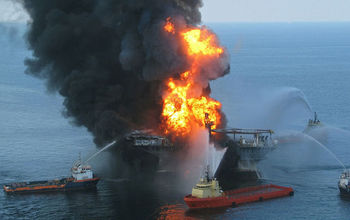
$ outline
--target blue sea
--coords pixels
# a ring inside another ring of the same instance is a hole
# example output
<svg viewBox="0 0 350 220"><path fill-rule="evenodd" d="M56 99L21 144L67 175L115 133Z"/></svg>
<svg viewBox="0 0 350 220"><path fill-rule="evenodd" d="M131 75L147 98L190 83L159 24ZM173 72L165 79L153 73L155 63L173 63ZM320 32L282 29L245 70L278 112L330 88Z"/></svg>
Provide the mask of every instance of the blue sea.
<svg viewBox="0 0 350 220"><path fill-rule="evenodd" d="M256 203L247 204L239 207L195 212L188 211L183 201L184 191L159 177L154 183L142 185L126 179L116 179L108 175L108 166L113 157L107 152L103 153L91 162L97 173L104 173L103 180L97 185L97 190L85 192L15 195L7 195L0 190L0 219L185 219L350 219L350 200L340 196L337 186L338 178L343 169L342 163L349 168L350 163L350 23L208 23L207 26L215 32L230 54L231 73L211 83L212 95L221 102L230 127L255 128L266 128L273 129L276 137L288 137L291 142L279 145L259 166L264 182L293 187L295 191L295 196ZM91 135L83 127L75 127L68 119L63 117L63 100L59 95L46 90L44 81L31 77L25 73L24 59L32 55L24 39L26 26L22 24L7 24L0 24L0 185L11 182L52 179L69 175L70 168L81 152L83 158L92 154L97 150L93 143ZM303 133L309 119L313 117L313 112L317 112L323 126L307 133Z"/></svg>

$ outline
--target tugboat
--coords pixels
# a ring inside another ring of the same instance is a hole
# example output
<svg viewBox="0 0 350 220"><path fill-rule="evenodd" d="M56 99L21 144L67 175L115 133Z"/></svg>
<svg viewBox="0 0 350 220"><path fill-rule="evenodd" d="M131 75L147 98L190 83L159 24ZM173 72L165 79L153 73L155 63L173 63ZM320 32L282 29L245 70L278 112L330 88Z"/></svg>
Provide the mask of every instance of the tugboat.
<svg viewBox="0 0 350 220"><path fill-rule="evenodd" d="M100 179L94 175L90 165L82 164L80 159L74 163L71 169L72 176L70 177L60 179L41 181L21 182L6 184L2 187L6 193L33 193L37 192L60 191L65 191L83 189L94 188Z"/></svg>
<svg viewBox="0 0 350 220"><path fill-rule="evenodd" d="M341 175L339 179L338 186L339 189L341 194L346 195L350 195L350 188L349 184L350 176L350 172L349 170L345 170Z"/></svg>
<svg viewBox="0 0 350 220"><path fill-rule="evenodd" d="M205 176L200 179L200 180L192 190L192 194L191 194L193 197L202 198L218 197L222 196L223 192L219 184L218 180L215 179L217 178L210 178L209 173L209 165L208 165L206 170L205 171Z"/></svg>
<svg viewBox="0 0 350 220"><path fill-rule="evenodd" d="M308 125L304 131L304 133L306 133L310 131L315 128L317 128L323 126L323 125L320 121L317 116L317 114L318 113L314 112L314 117L313 121L312 119L309 119L308 124Z"/></svg>
<svg viewBox="0 0 350 220"><path fill-rule="evenodd" d="M210 178L209 173L209 166L207 166L207 170L205 172L205 176L201 178L199 182L195 186L192 190L192 194L185 196L184 200L190 209L215 208L223 207L234 206L246 203L281 197L294 195L293 189L289 187L284 187L270 184L266 185L262 185L242 188L234 190L226 191L222 191L218 181L214 178Z"/></svg>

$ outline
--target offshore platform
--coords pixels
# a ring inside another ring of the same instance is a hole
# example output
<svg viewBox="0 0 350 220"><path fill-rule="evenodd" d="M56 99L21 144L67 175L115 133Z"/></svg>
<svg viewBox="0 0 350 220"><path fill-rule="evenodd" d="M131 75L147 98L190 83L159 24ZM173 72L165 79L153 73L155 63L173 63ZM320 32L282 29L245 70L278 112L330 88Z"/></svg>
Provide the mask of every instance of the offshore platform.
<svg viewBox="0 0 350 220"><path fill-rule="evenodd" d="M234 128L230 129L216 129L210 131L211 139L215 141L216 134L225 135L226 137L226 141L224 145L227 149L215 174L215 177L220 181L222 188L227 189L238 188L244 186L256 185L262 176L257 167L259 161L266 159L267 154L276 149L278 145L278 141L272 137L273 131L266 129L251 129Z"/></svg>
<svg viewBox="0 0 350 220"><path fill-rule="evenodd" d="M181 145L176 145L164 136L157 135L154 131L150 129L144 130L135 130L129 133L124 136L124 141L128 147L128 151L130 149L140 155L141 157L150 160L147 162L142 164L143 167L140 169L147 169L149 164L153 167L155 172L171 171L176 163L177 155L182 152L183 146Z"/></svg>
<svg viewBox="0 0 350 220"><path fill-rule="evenodd" d="M273 130L257 129L249 129L234 128L230 129L220 129L210 130L212 139L215 139L215 133L224 134L229 136L229 140L225 143L225 147L233 149L239 157L238 164L238 168L242 170L251 170L256 171L257 169L256 165L260 161L264 159L268 153L276 149L278 142L277 140L272 138Z"/></svg>
<svg viewBox="0 0 350 220"><path fill-rule="evenodd" d="M236 187L235 183L248 183L256 184L256 182L261 176L257 167L258 162L265 159L266 155L277 148L278 141L272 137L274 131L267 129L247 129L237 128L211 129L213 123L208 120L205 120L206 127L209 133L210 141L218 148L226 148L226 151L214 176L219 179L224 189L232 188ZM150 173L167 171L171 172L175 170L184 154L187 149L184 144L178 143L174 143L167 138L150 129L135 130L123 136L120 141L118 149L120 150L122 160L138 173Z"/></svg>
<svg viewBox="0 0 350 220"><path fill-rule="evenodd" d="M261 176L257 167L258 162L265 159L266 155L277 148L278 141L272 137L274 131L266 129L244 129L240 128L222 129L210 129L210 123L208 127L211 142L215 145L219 142L218 138L221 137L219 148L226 148L226 151L215 174L220 181L224 189L235 188L237 182L249 185L253 185ZM153 172L174 171L179 161L178 161L185 149L184 145L172 143L168 138L157 134L152 130L148 129L146 130L135 130L128 134L124 135L123 146L124 161L133 166L137 166L135 169L142 172L145 170ZM221 141L224 136L224 142Z"/></svg>

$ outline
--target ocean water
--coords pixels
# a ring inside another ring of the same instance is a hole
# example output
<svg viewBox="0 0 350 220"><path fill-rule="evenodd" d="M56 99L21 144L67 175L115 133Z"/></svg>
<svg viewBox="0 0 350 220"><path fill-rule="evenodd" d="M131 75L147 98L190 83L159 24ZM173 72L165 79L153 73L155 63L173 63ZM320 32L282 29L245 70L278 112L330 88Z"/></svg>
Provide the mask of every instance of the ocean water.
<svg viewBox="0 0 350 220"><path fill-rule="evenodd" d="M7 195L0 190L0 219L202 219L350 219L350 201L340 196L337 187L337 180L343 168L323 147L328 147L348 168L350 164L350 29L350 23L320 23L207 24L218 36L222 43L230 53L231 73L211 83L213 96L223 103L223 109L226 114L229 126L248 128L270 128L275 130L275 136L288 136L292 141L288 144L282 144L263 161L259 165L265 182L294 187L295 196L245 205L235 208L228 208L196 212L188 211L182 197L187 194L165 178L159 177L152 183L142 184L123 179L116 179L105 174L104 179L98 185L97 190L84 192L17 195ZM93 154L96 150L91 136L85 129L73 126L62 114L62 98L45 90L44 81L25 75L24 59L32 55L23 39L26 29L25 25L11 24L0 24L0 185L10 182L33 180L50 179L69 175L69 169L81 151L83 158ZM315 110L324 126L307 134L302 133L309 118L313 116ZM108 169L108 160L111 156L107 153L103 153L91 162L98 172Z"/></svg>

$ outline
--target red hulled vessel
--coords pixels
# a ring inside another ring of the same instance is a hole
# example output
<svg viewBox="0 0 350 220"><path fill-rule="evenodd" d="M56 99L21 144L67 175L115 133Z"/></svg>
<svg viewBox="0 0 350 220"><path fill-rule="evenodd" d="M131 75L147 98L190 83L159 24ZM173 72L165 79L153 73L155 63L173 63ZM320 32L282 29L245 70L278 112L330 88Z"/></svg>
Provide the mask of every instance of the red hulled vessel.
<svg viewBox="0 0 350 220"><path fill-rule="evenodd" d="M207 169L205 177L200 179L200 180L192 190L192 194L185 196L184 200L190 209L214 208L231 206L235 206L246 203L265 200L270 199L281 197L294 195L293 188L274 185L272 184L241 188L239 189L227 191L222 191L219 185L218 180L209 178L209 173Z"/></svg>
<svg viewBox="0 0 350 220"><path fill-rule="evenodd" d="M36 192L59 191L65 191L83 189L94 188L100 179L94 175L92 171L91 166L82 164L80 159L76 162L75 162L71 170L73 176L69 177L60 179L40 181L22 182L12 183L3 185L3 188L6 193L32 193Z"/></svg>

